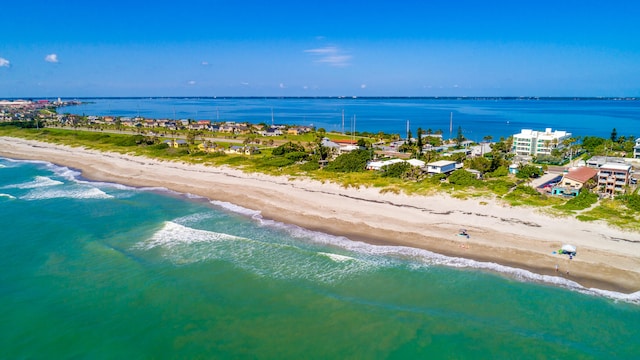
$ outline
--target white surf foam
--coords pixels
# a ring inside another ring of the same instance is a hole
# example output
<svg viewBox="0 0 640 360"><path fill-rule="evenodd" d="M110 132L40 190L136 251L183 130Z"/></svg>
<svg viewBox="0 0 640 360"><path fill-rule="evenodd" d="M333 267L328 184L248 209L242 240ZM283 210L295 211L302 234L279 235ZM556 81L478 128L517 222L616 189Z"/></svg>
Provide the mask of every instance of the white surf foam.
<svg viewBox="0 0 640 360"><path fill-rule="evenodd" d="M261 212L256 210L252 210L232 203L213 200L210 203L232 212L247 216L254 218L261 218Z"/></svg>
<svg viewBox="0 0 640 360"><path fill-rule="evenodd" d="M197 224L206 220L213 219L216 215L212 212L199 212L192 214L177 218L172 221L178 224L186 226Z"/></svg>
<svg viewBox="0 0 640 360"><path fill-rule="evenodd" d="M3 187L4 188L28 189L32 189L44 187L49 187L63 184L63 182L55 180L45 176L37 176L31 181L19 184L8 185Z"/></svg>
<svg viewBox="0 0 640 360"><path fill-rule="evenodd" d="M182 245L189 244L211 242L226 240L236 240L241 238L232 235L203 230L195 229L170 221L164 223L163 227L150 238L137 246L139 248L148 250L158 247L171 248Z"/></svg>
<svg viewBox="0 0 640 360"><path fill-rule="evenodd" d="M44 165L51 164L50 162L39 160L22 160L2 157L1 159L14 164L35 164Z"/></svg>
<svg viewBox="0 0 640 360"><path fill-rule="evenodd" d="M589 295L605 297L617 301L623 301L640 305L640 292L628 294L592 288L587 288L571 280L561 277L537 274L527 270L505 266L489 262L482 262L463 258L446 256L425 250L401 246L380 246L354 241L344 237L330 235L323 233L309 230L293 225L263 219L259 211L247 209L234 204L219 202L211 202L231 211L248 216L261 225L284 230L292 237L328 246L335 246L356 253L364 255L370 264L374 263L378 266L388 266L396 264L400 261L409 261L408 267L418 270L433 266L442 266L486 270L501 274L519 281L541 283L557 286Z"/></svg>
<svg viewBox="0 0 640 360"><path fill-rule="evenodd" d="M97 188L84 186L74 186L76 187L56 188L48 188L40 189L38 188L33 190L20 198L24 200L39 200L59 198L86 199L106 199L114 197Z"/></svg>
<svg viewBox="0 0 640 360"><path fill-rule="evenodd" d="M327 257L336 262L355 261L355 258L348 256L338 254L322 252L320 252L317 254Z"/></svg>
<svg viewBox="0 0 640 360"><path fill-rule="evenodd" d="M9 194L0 193L0 198L16 199L15 196L13 196Z"/></svg>
<svg viewBox="0 0 640 360"><path fill-rule="evenodd" d="M148 239L134 246L135 249L147 251L153 250L160 252L161 256L178 265L213 260L223 260L259 276L284 279L305 279L313 281L332 282L353 274L376 268L376 265L347 256L316 251L293 245L267 241L263 241L212 231L196 229L180 224L175 221L169 221ZM185 217L177 220L184 221Z"/></svg>
<svg viewBox="0 0 640 360"><path fill-rule="evenodd" d="M58 176L68 180L71 181L77 181L81 174L81 172L76 170L71 169L67 167L56 165L51 163L47 163L47 168L52 171L52 172Z"/></svg>

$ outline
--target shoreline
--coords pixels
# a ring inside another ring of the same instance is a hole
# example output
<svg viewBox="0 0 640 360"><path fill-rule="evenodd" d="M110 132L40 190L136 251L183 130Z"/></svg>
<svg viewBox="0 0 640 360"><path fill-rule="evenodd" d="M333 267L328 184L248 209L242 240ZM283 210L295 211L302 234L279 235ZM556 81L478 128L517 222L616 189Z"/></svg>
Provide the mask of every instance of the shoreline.
<svg viewBox="0 0 640 360"><path fill-rule="evenodd" d="M16 138L0 137L0 155L14 159L43 160L80 170L84 179L105 181L140 187L163 187L174 191L202 196L208 199L227 202L260 212L263 218L300 226L304 228L375 245L403 246L427 250L439 254L498 264L530 271L536 274L564 277L585 287L619 292L628 294L640 291L640 233L622 231L599 223L584 223L571 218L554 218L530 208L508 208L496 201L487 199L461 200L442 195L426 196L382 193L372 188L347 189L335 184L303 179L291 179L255 173L245 173L237 169L186 164L71 147ZM552 252L560 248L564 242L578 246L578 255L572 260ZM467 228L470 239L457 235L459 228ZM557 263L561 271L554 271Z"/></svg>

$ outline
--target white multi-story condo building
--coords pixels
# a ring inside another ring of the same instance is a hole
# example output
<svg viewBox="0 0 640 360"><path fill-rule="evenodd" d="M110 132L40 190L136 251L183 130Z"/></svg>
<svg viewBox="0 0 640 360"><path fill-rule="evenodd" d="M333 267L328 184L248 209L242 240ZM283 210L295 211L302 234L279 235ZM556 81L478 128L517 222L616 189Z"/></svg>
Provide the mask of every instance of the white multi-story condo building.
<svg viewBox="0 0 640 360"><path fill-rule="evenodd" d="M522 129L520 133L513 135L513 141L512 150L516 155L527 156L550 155L552 150L563 146L563 140L570 138L572 134L565 131L554 130L553 133L551 128L546 128L544 132L531 130L532 129Z"/></svg>

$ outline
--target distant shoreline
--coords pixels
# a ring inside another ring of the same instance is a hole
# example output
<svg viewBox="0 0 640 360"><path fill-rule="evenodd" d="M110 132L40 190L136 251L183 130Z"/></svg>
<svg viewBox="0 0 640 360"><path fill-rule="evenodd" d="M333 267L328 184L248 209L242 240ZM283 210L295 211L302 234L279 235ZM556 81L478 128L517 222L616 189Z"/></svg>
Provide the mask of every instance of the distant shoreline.
<svg viewBox="0 0 640 360"><path fill-rule="evenodd" d="M537 100L584 101L586 100L593 101L640 101L640 97L630 96L612 97L584 96L565 96L561 97L545 96L108 96L80 97L66 96L61 98L69 100L72 99L84 100L99 99L169 99L279 99L283 100L292 99L343 99L348 100L369 99L373 100L380 99L410 99L433 100L472 100L476 101L489 100L506 100L510 101ZM54 97L47 97L30 96L26 97L15 97L7 98L7 100L30 99L46 99Z"/></svg>

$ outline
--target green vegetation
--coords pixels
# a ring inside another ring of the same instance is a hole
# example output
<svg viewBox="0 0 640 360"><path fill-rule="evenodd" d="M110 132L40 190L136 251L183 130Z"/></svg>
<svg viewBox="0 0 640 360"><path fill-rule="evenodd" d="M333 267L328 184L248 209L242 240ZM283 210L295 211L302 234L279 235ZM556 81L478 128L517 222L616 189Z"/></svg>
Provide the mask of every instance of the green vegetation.
<svg viewBox="0 0 640 360"><path fill-rule="evenodd" d="M329 171L346 173L353 172L361 172L365 171L367 162L371 159L371 153L366 150L355 150L340 155L325 168Z"/></svg>
<svg viewBox="0 0 640 360"><path fill-rule="evenodd" d="M454 171L449 177L449 183L465 187L472 186L478 186L481 182L477 179L475 175L463 169L459 169Z"/></svg>
<svg viewBox="0 0 640 360"><path fill-rule="evenodd" d="M582 190L579 195L571 199L565 203L561 205L554 207L557 209L571 211L575 211L582 210L586 209L590 207L598 201L598 197L597 195L586 190Z"/></svg>
<svg viewBox="0 0 640 360"><path fill-rule="evenodd" d="M305 177L324 182L333 182L346 187L373 187L385 192L427 195L444 191L457 198L495 198L513 206L533 206L560 216L573 216L582 221L602 220L625 229L640 230L640 194L621 195L614 200L598 200L598 195L585 191L573 199L548 196L527 185L529 179L543 174L539 165L521 165L517 177L508 173L510 161L510 139L501 139L492 146L492 151L481 157L465 158L464 154L446 158L432 150L422 151L422 144L442 145L442 138L429 136L431 130L418 130L419 140L405 144L404 149L413 157L429 162L445 159L461 159L465 168L478 170L483 176L479 180L475 174L463 169L456 170L448 176L441 174L429 175L403 161L383 167L382 171L366 171L366 165L375 154L372 142L397 140L397 135L359 133L358 143L364 148L337 156L331 148L322 145L322 137L350 140L350 136L317 131L301 135L287 135L265 138L253 133L238 135L218 133L206 136L200 131L174 131L164 136L148 132L88 131L50 127L44 128L34 122L27 122L0 124L0 136L12 136L85 148L144 156L163 160L219 166L226 165L238 168L244 171L286 176L290 178ZM628 148L632 137L616 136L615 143L610 139L585 137L583 144L587 157L602 151L621 152ZM260 153L253 155L230 153L222 150L241 145L260 148ZM187 137L188 146L174 148L169 146L165 140Z"/></svg>
<svg viewBox="0 0 640 360"><path fill-rule="evenodd" d="M389 165L383 166L381 170L382 170L382 176L385 177L402 178L408 173L412 166L406 162L400 162Z"/></svg>
<svg viewBox="0 0 640 360"><path fill-rule="evenodd" d="M521 164L518 168L518 173L517 171L516 177L520 179L527 179L541 176L543 174L543 170L539 167L534 165L525 165Z"/></svg>

